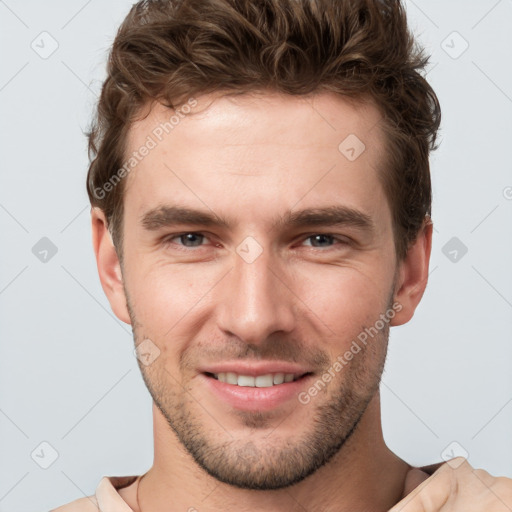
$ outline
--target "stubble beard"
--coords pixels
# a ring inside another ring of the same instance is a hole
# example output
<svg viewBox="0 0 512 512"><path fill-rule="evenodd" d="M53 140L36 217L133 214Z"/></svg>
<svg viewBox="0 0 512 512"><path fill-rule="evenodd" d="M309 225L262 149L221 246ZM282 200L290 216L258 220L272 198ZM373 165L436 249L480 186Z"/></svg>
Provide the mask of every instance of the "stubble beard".
<svg viewBox="0 0 512 512"><path fill-rule="evenodd" d="M279 412L256 412L234 411L242 425L248 429L243 439L234 439L222 426L222 420L215 411L205 412L189 392L163 366L156 364L145 366L139 360L139 366L144 381L157 407L178 439L199 466L215 479L238 488L257 490L275 490L291 486L301 481L329 462L337 454L343 455L342 449L355 431L370 402L378 390L385 363L390 326L386 324L375 337L368 341L354 357L332 380L325 389L327 394L320 393L304 406L298 400L290 416L299 408L309 408L306 420L296 424L304 429L292 438L280 434L279 423L285 423L287 418L279 417ZM136 346L144 339L141 325L137 323L133 310L128 300L128 304ZM194 410L204 413L211 420L212 431L208 431ZM222 435L230 440L218 440ZM321 379L322 374L317 374L315 380ZM261 434L264 429L269 430L266 435Z"/></svg>

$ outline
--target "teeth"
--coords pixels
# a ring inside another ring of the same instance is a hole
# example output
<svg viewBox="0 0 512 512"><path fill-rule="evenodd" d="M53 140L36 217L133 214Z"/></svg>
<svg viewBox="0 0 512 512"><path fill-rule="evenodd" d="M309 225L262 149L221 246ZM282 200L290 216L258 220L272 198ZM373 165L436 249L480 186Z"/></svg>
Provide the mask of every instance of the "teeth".
<svg viewBox="0 0 512 512"><path fill-rule="evenodd" d="M224 382L235 385L238 383L238 379L236 374L231 372L228 372L224 375L226 376Z"/></svg>
<svg viewBox="0 0 512 512"><path fill-rule="evenodd" d="M255 377L251 376L249 376L239 375L237 384L240 386L253 387L255 386Z"/></svg>
<svg viewBox="0 0 512 512"><path fill-rule="evenodd" d="M276 373L273 378L273 384L282 384L284 381L284 373Z"/></svg>
<svg viewBox="0 0 512 512"><path fill-rule="evenodd" d="M270 373L266 375L262 375L255 378L255 386L258 387L269 387L273 386L273 377Z"/></svg>
<svg viewBox="0 0 512 512"><path fill-rule="evenodd" d="M231 372L222 372L214 375L215 378L222 382L243 387L269 387L284 383L292 382L295 378L294 374L274 373L276 374L267 374L256 376L241 375Z"/></svg>

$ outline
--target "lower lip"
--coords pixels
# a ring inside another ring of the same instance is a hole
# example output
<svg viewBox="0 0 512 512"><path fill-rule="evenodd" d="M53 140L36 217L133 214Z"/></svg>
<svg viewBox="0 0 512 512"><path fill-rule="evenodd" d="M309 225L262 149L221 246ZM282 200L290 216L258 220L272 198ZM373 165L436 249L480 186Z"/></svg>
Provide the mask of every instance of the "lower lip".
<svg viewBox="0 0 512 512"><path fill-rule="evenodd" d="M234 385L222 382L204 374L200 375L212 393L232 407L239 410L250 411L265 411L274 409L293 399L297 400L298 393L306 387L309 380L312 376L311 374L306 375L295 381L280 384L269 387L249 387Z"/></svg>

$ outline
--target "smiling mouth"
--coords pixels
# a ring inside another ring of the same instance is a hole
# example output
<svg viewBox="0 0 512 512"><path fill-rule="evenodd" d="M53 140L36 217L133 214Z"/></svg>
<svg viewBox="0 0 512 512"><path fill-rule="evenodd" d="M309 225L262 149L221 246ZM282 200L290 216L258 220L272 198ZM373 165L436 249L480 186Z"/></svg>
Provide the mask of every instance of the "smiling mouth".
<svg viewBox="0 0 512 512"><path fill-rule="evenodd" d="M286 373L270 373L258 375L256 376L239 374L232 372L225 372L215 373L205 372L205 375L224 383L242 387L256 387L260 388L271 387L297 381L311 374L311 372L301 373L302 374Z"/></svg>

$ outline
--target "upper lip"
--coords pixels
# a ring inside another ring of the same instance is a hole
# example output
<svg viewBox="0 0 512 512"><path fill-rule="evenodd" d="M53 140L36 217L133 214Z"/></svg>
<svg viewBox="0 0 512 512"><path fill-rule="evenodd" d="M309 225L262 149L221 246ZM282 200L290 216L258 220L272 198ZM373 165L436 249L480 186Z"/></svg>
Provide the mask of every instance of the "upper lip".
<svg viewBox="0 0 512 512"><path fill-rule="evenodd" d="M298 376L311 372L311 370L303 366L289 362L279 361L265 361L253 362L231 361L212 364L198 368L201 373L210 373L214 374L231 372L240 375L256 376L260 375L280 373L291 374Z"/></svg>

